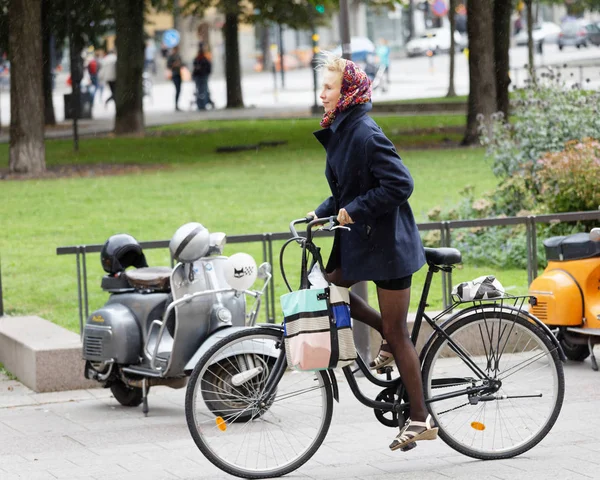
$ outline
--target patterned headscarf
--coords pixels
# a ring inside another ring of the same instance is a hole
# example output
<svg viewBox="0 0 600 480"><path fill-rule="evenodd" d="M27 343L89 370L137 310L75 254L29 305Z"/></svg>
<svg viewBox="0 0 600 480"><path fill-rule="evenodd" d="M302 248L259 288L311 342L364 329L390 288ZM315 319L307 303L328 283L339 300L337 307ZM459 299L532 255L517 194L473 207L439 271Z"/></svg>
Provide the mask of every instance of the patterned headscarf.
<svg viewBox="0 0 600 480"><path fill-rule="evenodd" d="M344 111L353 106L361 104L368 103L371 99L371 82L366 73L360 67L348 59L342 77L341 94L338 102L335 108L325 113L320 124L324 128L331 126L337 114Z"/></svg>

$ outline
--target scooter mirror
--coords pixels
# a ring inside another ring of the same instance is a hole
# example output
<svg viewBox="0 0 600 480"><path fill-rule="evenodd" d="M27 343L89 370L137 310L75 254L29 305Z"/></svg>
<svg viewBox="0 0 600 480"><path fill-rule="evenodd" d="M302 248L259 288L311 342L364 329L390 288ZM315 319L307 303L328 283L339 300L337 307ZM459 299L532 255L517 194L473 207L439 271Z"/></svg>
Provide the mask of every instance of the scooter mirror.
<svg viewBox="0 0 600 480"><path fill-rule="evenodd" d="M589 237L591 241L600 241L600 228L593 228L590 232Z"/></svg>
<svg viewBox="0 0 600 480"><path fill-rule="evenodd" d="M258 268L258 270L257 277L261 279L267 279L271 273L272 269L270 264L267 262L263 262Z"/></svg>

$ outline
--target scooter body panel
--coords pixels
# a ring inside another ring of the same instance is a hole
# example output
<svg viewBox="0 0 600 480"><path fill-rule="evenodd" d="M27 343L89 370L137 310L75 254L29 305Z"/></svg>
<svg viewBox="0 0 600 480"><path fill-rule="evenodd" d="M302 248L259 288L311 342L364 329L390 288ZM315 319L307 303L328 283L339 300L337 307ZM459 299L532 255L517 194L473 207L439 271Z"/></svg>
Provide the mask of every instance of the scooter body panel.
<svg viewBox="0 0 600 480"><path fill-rule="evenodd" d="M90 315L84 328L83 345L83 358L92 362L104 362L113 361L119 364L130 364L139 362L142 343L140 326L132 311L127 306L117 303L103 306Z"/></svg>
<svg viewBox="0 0 600 480"><path fill-rule="evenodd" d="M572 327L583 326L587 328L600 328L600 258L591 258L568 261L550 261L544 272L532 282L529 293L537 298L537 305L532 307L532 313L548 325L562 327Z"/></svg>

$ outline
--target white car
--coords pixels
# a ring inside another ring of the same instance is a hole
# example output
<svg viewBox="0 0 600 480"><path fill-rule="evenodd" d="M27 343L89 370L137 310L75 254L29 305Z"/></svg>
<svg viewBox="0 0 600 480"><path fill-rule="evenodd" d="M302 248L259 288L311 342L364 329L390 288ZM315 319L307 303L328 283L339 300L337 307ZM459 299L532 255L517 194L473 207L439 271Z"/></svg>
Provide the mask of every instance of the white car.
<svg viewBox="0 0 600 480"><path fill-rule="evenodd" d="M406 50L409 57L412 57L425 54L429 51L435 54L435 53L446 52L450 50L450 29L444 28L427 30L420 36L409 41L406 45ZM464 41L461 35L458 31L454 31L454 37L457 49L461 49L464 48Z"/></svg>
<svg viewBox="0 0 600 480"><path fill-rule="evenodd" d="M551 22L542 22L542 23L534 25L532 31L533 42L536 44L542 41L546 44L556 43L561 30L560 26ZM526 25L515 37L516 46L528 45L528 35Z"/></svg>

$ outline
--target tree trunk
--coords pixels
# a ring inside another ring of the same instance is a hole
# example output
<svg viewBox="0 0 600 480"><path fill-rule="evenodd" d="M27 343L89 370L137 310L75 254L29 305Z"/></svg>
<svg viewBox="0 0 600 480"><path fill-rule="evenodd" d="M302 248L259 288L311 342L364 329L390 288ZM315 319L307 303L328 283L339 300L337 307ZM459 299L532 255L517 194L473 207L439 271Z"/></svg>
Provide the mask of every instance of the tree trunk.
<svg viewBox="0 0 600 480"><path fill-rule="evenodd" d="M41 5L39 0L9 0L9 47L11 66L11 77L10 88L11 110L9 160L9 171L17 173L28 173L35 174L45 171L44 119L41 114L44 108L41 62L42 58Z"/></svg>
<svg viewBox="0 0 600 480"><path fill-rule="evenodd" d="M241 84L241 72L239 52L238 34L239 18L237 12L227 12L225 15L225 23L223 27L223 31L225 39L225 68L226 80L227 102L226 108L244 108Z"/></svg>
<svg viewBox="0 0 600 480"><path fill-rule="evenodd" d="M496 109L496 88L493 45L494 41L493 32L493 6L491 2L483 1L471 1L469 5L469 12L467 26L469 45L469 74L470 90L468 100L467 126L462 144L467 145L477 144L479 137L478 130L479 124L478 116L483 115L484 122L489 123L492 114Z"/></svg>
<svg viewBox="0 0 600 480"><path fill-rule="evenodd" d="M48 20L49 6L49 0L42 0L42 9L41 13L42 23L42 65L43 84L44 94L44 113L45 125L55 125L56 123L52 94L53 92L52 86L53 82L51 48L52 48L51 39L52 34L50 30L50 26Z"/></svg>
<svg viewBox="0 0 600 480"><path fill-rule="evenodd" d="M511 82L509 74L510 65L509 60L510 32L511 0L495 0L494 5L494 52L495 64L496 86L496 109L504 114L504 118L508 121L509 109L509 86Z"/></svg>
<svg viewBox="0 0 600 480"><path fill-rule="evenodd" d="M451 35L449 58L450 56L449 75L449 84L448 91L446 97L455 97L456 95L455 87L454 83L455 71L455 54L456 46L454 36L456 29L455 12L456 4L456 0L450 0L448 13L450 25L450 37Z"/></svg>
<svg viewBox="0 0 600 480"><path fill-rule="evenodd" d="M532 0L525 0L527 16L527 24L528 46L528 64L530 79L531 82L535 83L534 51L533 36L532 37L533 27Z"/></svg>
<svg viewBox="0 0 600 480"><path fill-rule="evenodd" d="M143 135L144 131L143 96L142 77L144 64L144 16L145 0L130 0L126 1L114 0L114 12L116 28L117 69L116 92L115 99L116 107L115 134L138 134Z"/></svg>

